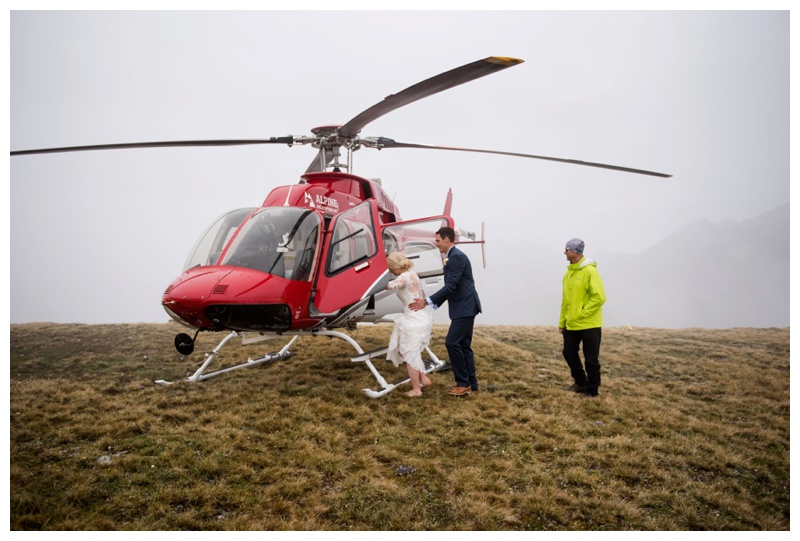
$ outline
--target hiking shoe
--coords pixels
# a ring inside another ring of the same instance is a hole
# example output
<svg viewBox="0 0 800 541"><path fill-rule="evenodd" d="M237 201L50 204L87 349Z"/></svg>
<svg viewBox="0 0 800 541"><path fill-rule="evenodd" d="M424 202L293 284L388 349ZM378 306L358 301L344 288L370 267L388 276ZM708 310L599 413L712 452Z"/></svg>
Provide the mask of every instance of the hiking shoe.
<svg viewBox="0 0 800 541"><path fill-rule="evenodd" d="M587 391L587 389L586 385L583 385L573 384L564 388L564 390L572 392L581 393L583 393Z"/></svg>

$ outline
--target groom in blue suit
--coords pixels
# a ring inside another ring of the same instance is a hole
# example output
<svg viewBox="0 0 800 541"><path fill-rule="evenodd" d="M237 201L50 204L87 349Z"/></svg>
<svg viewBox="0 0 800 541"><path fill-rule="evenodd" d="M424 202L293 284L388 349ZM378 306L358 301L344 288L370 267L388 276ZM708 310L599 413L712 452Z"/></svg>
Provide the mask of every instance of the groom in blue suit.
<svg viewBox="0 0 800 541"><path fill-rule="evenodd" d="M449 227L442 227L436 233L435 241L439 250L444 256L444 287L426 299L416 299L410 304L410 308L418 310L430 304L435 310L447 300L449 307L449 315L451 323L445 342L457 386L449 391L451 395L462 396L478 391L473 352L471 346L475 317L481 310L480 300L476 290L470 262L467 256L455 247L455 231Z"/></svg>

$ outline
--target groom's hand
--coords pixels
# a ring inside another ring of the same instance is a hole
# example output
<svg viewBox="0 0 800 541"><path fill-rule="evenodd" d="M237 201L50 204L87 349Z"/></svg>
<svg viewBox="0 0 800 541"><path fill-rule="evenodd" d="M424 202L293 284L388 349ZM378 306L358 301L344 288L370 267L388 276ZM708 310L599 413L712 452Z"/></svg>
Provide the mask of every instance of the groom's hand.
<svg viewBox="0 0 800 541"><path fill-rule="evenodd" d="M415 298L409 305L409 306L412 310L417 311L423 309L427 304L425 300L420 298Z"/></svg>

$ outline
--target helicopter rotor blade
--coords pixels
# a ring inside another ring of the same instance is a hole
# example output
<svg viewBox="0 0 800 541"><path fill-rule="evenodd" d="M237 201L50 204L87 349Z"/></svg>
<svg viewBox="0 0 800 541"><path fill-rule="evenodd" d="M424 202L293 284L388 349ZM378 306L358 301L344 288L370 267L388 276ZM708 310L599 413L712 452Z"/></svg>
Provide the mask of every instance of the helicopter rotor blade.
<svg viewBox="0 0 800 541"><path fill-rule="evenodd" d="M402 148L448 150L503 155L551 161L606 169L665 178L669 178L673 175L634 168L570 159L566 159L536 155L503 151L442 146L427 145L421 144L399 142L389 138L381 137L376 138L368 138L361 140L364 145L380 149L387 148Z"/></svg>
<svg viewBox="0 0 800 541"><path fill-rule="evenodd" d="M367 109L342 126L337 131L338 135L347 138L355 137L364 126L378 118L400 107L462 84L519 64L524 60L507 57L488 57L445 72L418 83L395 94L390 95L380 102Z"/></svg>
<svg viewBox="0 0 800 541"><path fill-rule="evenodd" d="M267 144L284 144L291 145L296 142L294 136L286 136L282 137L272 137L268 139L243 139L221 140L197 140L131 143L91 145L11 151L10 156L53 153L104 150L171 147L196 147L219 146L254 145Z"/></svg>

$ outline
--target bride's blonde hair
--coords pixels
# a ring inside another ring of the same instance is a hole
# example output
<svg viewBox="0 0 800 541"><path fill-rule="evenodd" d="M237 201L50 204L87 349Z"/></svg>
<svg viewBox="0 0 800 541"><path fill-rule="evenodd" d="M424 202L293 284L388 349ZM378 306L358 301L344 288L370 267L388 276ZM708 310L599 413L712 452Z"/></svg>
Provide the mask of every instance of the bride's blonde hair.
<svg viewBox="0 0 800 541"><path fill-rule="evenodd" d="M401 252L391 252L387 257L387 264L390 269L405 271L409 270L413 267L413 263Z"/></svg>

